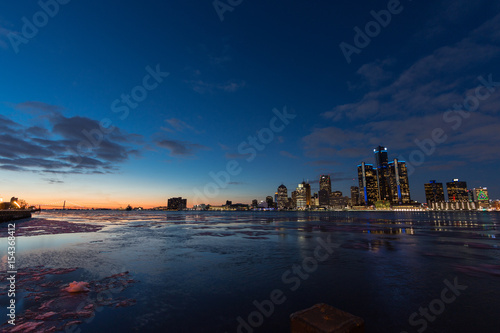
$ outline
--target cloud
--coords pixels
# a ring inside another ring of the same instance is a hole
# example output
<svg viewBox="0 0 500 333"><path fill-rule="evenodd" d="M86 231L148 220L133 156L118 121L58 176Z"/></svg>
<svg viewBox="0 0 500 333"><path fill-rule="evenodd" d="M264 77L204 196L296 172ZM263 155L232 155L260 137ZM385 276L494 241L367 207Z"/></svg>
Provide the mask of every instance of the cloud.
<svg viewBox="0 0 500 333"><path fill-rule="evenodd" d="M280 155L290 158L294 159L298 159L298 157L286 151L280 151Z"/></svg>
<svg viewBox="0 0 500 333"><path fill-rule="evenodd" d="M221 91L230 93L235 92L240 89L246 86L245 81L237 81L231 80L224 83L214 83L201 80L192 80L188 81L184 81L191 85L192 89L197 92L201 94L208 93L214 93L217 91Z"/></svg>
<svg viewBox="0 0 500 333"><path fill-rule="evenodd" d="M196 151L203 150L209 150L210 148L206 146L198 144L188 142L184 141L173 140L169 140L163 139L165 140L160 140L156 142L157 146L167 149L170 151L171 156L179 156L183 157L190 156L194 155Z"/></svg>
<svg viewBox="0 0 500 333"><path fill-rule="evenodd" d="M333 157L341 157L357 159L365 158L372 159L367 153L370 147L381 145L388 145L393 153L408 153L418 148L416 141L431 138L433 129L441 128L449 138L439 146L438 153L433 154L432 160L437 160L446 155L454 154L453 159L462 158L472 161L476 159L485 160L491 159L490 146L499 139L498 115L500 108L500 88L486 100L482 101L478 110L465 119L459 129L455 130L444 119L444 113L464 101L467 96L474 96L476 88L482 85L477 76L487 77L500 59L500 14L478 26L457 42L439 47L401 69L397 61L390 59L363 65L357 72L363 83L358 86L368 88L367 92L357 101L336 106L331 110L323 113L322 117L332 122L325 127L313 128L311 132L301 140L306 156L328 160ZM493 74L493 81L500 81L500 77Z"/></svg>
<svg viewBox="0 0 500 333"><path fill-rule="evenodd" d="M118 170L118 165L137 155L139 144L137 135L124 133L117 127L103 133L98 121L85 117L67 117L61 114L62 107L41 102L30 101L14 105L15 110L28 113L37 119L43 118L47 127L40 123L35 126L29 126L29 119L22 125L14 122L0 115L0 127L2 131L0 138L0 168L6 170L56 174L99 174L112 172Z"/></svg>
<svg viewBox="0 0 500 333"><path fill-rule="evenodd" d="M161 129L167 132L173 133L177 131L178 132L183 132L187 130L198 134L202 132L197 130L192 126L181 120L176 118L169 118L171 119L166 119L165 122L171 127L161 127Z"/></svg>

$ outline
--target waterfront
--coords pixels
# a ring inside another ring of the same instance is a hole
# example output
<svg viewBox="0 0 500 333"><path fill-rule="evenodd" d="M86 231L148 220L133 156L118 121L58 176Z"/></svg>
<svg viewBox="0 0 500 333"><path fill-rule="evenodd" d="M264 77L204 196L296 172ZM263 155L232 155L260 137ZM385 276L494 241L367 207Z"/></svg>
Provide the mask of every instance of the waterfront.
<svg viewBox="0 0 500 333"><path fill-rule="evenodd" d="M281 301L254 331L259 332L288 332L289 314L322 301L365 319L367 332L414 332L423 327L422 316L414 317L421 322L413 327L408 318L440 297L448 279L467 287L432 320L426 320L427 332L456 332L489 331L499 326L500 297L500 253L499 234L500 213L474 212L197 212L52 211L35 215L33 220L16 221L18 271L39 266L50 268L78 268L71 273L58 276L63 282L100 280L112 275L128 271L134 282L121 292L119 297L134 300L135 304L124 307L105 307L95 312L92 320L83 320L78 327L83 332L119 331L124 332L236 332L242 320L248 323L248 316L257 310L254 302L269 301L272 290L282 291ZM19 300L18 316L37 302ZM0 248L7 249L6 225L1 225ZM332 244L322 246L321 261L316 250L322 244ZM46 235L39 235L47 224ZM0 298L3 304L7 297L3 294ZM2 308L1 316L5 318L6 310ZM38 228L25 228L34 223Z"/></svg>

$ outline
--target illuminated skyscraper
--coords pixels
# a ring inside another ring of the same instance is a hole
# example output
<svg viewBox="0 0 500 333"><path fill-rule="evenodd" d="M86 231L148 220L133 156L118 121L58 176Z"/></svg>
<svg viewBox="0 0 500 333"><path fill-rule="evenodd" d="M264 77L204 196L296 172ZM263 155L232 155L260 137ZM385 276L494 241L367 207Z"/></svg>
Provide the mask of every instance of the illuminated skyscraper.
<svg viewBox="0 0 500 333"><path fill-rule="evenodd" d="M287 190L286 186L282 184L282 185L279 186L277 192L278 194L277 199L277 203L278 209L286 209L288 205L288 197Z"/></svg>
<svg viewBox="0 0 500 333"><path fill-rule="evenodd" d="M329 193L326 189L322 189L318 192L319 200L319 204L321 207L325 207L329 206L330 201L330 197Z"/></svg>
<svg viewBox="0 0 500 333"><path fill-rule="evenodd" d="M298 184L298 186L296 190L297 209L302 210L307 208L307 192L304 181L303 183Z"/></svg>
<svg viewBox="0 0 500 333"><path fill-rule="evenodd" d="M395 159L388 163L389 177L389 188L390 190L389 197L392 203L397 204L405 204L411 202L410 196L410 192L408 174L407 167L405 162Z"/></svg>
<svg viewBox="0 0 500 333"><path fill-rule="evenodd" d="M445 202L445 199L443 185L442 183L438 183L434 180L431 180L429 183L425 184L425 190L426 200L429 206L430 204L434 202Z"/></svg>
<svg viewBox="0 0 500 333"><path fill-rule="evenodd" d="M455 181L446 183L447 187L448 201L453 202L468 202L467 183L463 181L459 181L458 179L454 179L454 180Z"/></svg>
<svg viewBox="0 0 500 333"><path fill-rule="evenodd" d="M390 173L388 159L388 151L386 147L379 146L374 149L376 166L376 172L378 192L378 199L390 201L391 200L390 179Z"/></svg>
<svg viewBox="0 0 500 333"><path fill-rule="evenodd" d="M309 184L304 181L302 183L306 191L306 206L309 207L310 207L311 203L311 188L310 184Z"/></svg>
<svg viewBox="0 0 500 333"><path fill-rule="evenodd" d="M358 167L358 173L359 187L361 192L360 197L361 198L360 203L366 205L372 205L378 200L378 196L377 179L376 172L372 164L367 164L363 161Z"/></svg>
<svg viewBox="0 0 500 333"><path fill-rule="evenodd" d="M320 190L326 190L328 193L329 196L331 192L331 180L329 175L321 175L319 184L320 186Z"/></svg>

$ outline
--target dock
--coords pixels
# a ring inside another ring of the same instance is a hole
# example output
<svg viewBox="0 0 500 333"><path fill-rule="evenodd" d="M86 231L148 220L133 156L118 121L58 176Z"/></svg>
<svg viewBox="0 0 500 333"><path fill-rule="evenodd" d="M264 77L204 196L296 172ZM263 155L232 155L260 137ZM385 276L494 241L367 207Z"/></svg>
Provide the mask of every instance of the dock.
<svg viewBox="0 0 500 333"><path fill-rule="evenodd" d="M32 214L31 210L0 210L0 223L2 222L6 222L16 220L28 218L32 218Z"/></svg>

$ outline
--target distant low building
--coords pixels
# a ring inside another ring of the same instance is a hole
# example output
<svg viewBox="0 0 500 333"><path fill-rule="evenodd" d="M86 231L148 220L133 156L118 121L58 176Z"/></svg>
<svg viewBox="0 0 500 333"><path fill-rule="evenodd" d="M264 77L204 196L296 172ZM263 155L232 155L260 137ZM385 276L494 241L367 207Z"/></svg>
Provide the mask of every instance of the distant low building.
<svg viewBox="0 0 500 333"><path fill-rule="evenodd" d="M457 201L455 202L433 202L429 207L430 209L435 210L467 210L465 211L472 210L476 210L479 208L476 202L471 202Z"/></svg>
<svg viewBox="0 0 500 333"><path fill-rule="evenodd" d="M175 197L177 198L172 198L168 199L168 203L167 206L168 210L185 210L187 207L187 199L183 199L182 197Z"/></svg>

